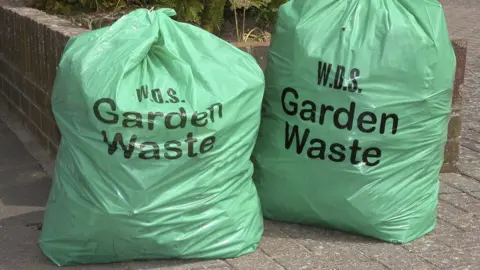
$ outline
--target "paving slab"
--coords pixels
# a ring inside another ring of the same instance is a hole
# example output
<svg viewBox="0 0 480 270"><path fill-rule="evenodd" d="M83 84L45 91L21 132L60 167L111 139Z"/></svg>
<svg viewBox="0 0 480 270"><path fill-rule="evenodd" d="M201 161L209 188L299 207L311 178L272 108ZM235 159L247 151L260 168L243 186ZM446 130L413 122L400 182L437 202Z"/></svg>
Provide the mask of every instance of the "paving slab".
<svg viewBox="0 0 480 270"><path fill-rule="evenodd" d="M458 193L462 193L462 191L458 189L457 189L450 185L442 181L440 184L440 189L439 194L445 194Z"/></svg>
<svg viewBox="0 0 480 270"><path fill-rule="evenodd" d="M473 211L480 203L480 199L477 198L469 194L465 193L452 193L450 194L440 194L439 198L444 201L449 203L450 204L462 209L468 212L473 212Z"/></svg>
<svg viewBox="0 0 480 270"><path fill-rule="evenodd" d="M441 218L437 218L437 221L436 226L434 229L433 233L427 235L427 237L433 235L441 235L446 234L459 232L463 232L463 230L455 226L448 222L448 220L445 221L440 219Z"/></svg>
<svg viewBox="0 0 480 270"><path fill-rule="evenodd" d="M15 168L19 168L37 163L35 159L32 157L23 144L19 142L15 134L10 130L10 129L0 128L0 170Z"/></svg>
<svg viewBox="0 0 480 270"><path fill-rule="evenodd" d="M480 247L480 234L478 231L474 232L465 232L455 232L438 235L434 236L436 240L448 246L452 249L475 248Z"/></svg>
<svg viewBox="0 0 480 270"><path fill-rule="evenodd" d="M7 130L8 128L6 124L2 122L0 122L0 132Z"/></svg>
<svg viewBox="0 0 480 270"><path fill-rule="evenodd" d="M366 244L359 250L364 254L375 261L379 262L384 265L390 268L401 269L432 269L433 266L422 258L419 255L409 251L401 245L397 244L383 243L377 243L375 244Z"/></svg>
<svg viewBox="0 0 480 270"><path fill-rule="evenodd" d="M418 253L429 252L435 252L446 251L450 250L450 246L447 245L437 239L438 234L434 233L426 236L415 241L408 243L402 245L402 247L406 249L408 252L418 254ZM461 230L457 230L458 233Z"/></svg>
<svg viewBox="0 0 480 270"><path fill-rule="evenodd" d="M432 264L439 268L444 269L449 269L465 267L475 267L479 267L480 257L480 248L471 248L469 249L457 249L444 252L426 252L421 254L420 256L428 261ZM477 269L479 268L472 268Z"/></svg>
<svg viewBox="0 0 480 270"><path fill-rule="evenodd" d="M51 184L50 177L45 172L41 166L37 164L32 164L32 165L21 167L22 168L15 167L8 169L0 170L0 188L2 191L0 195L0 200L4 205L11 206L24 206L41 207L45 206L48 196Z"/></svg>
<svg viewBox="0 0 480 270"><path fill-rule="evenodd" d="M458 168L461 173L475 180L478 184L480 187L480 154L478 151L467 148L462 146L461 149L460 164L459 162ZM477 191L479 190L474 190Z"/></svg>
<svg viewBox="0 0 480 270"><path fill-rule="evenodd" d="M460 208L443 201L439 201L438 208L438 218L451 224L460 229L464 231L480 231L480 216L476 215L476 214Z"/></svg>
<svg viewBox="0 0 480 270"><path fill-rule="evenodd" d="M251 254L244 256L240 258L226 260L233 268L240 269L248 269L252 267L258 267L258 269L283 269L285 268L272 258L267 255L262 249L258 249L258 250Z"/></svg>
<svg viewBox="0 0 480 270"><path fill-rule="evenodd" d="M195 260L191 261L187 260L169 260L167 261L145 261L131 262L126 264L127 270L138 270L165 269L174 270L197 269L231 269L231 266L229 264L222 260L199 261Z"/></svg>
<svg viewBox="0 0 480 270"><path fill-rule="evenodd" d="M464 192L480 192L480 182L470 177L464 175L456 174L443 174L440 176L440 180L445 183L451 186Z"/></svg>

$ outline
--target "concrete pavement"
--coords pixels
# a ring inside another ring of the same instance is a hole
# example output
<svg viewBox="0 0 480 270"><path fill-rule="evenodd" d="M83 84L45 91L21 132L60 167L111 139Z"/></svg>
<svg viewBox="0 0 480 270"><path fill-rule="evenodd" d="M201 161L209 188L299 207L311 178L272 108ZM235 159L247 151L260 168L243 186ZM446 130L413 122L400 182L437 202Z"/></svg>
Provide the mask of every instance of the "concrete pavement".
<svg viewBox="0 0 480 270"><path fill-rule="evenodd" d="M463 165L464 170L468 171L472 176L456 174L442 174L442 179L437 228L435 232L415 242L404 245L395 245L324 229L266 221L264 236L260 248L255 253L233 260L219 260L203 262L169 261L130 262L98 266L68 267L67 269L220 269L480 269L480 180L480 175L468 165ZM53 269L58 268L43 256L36 243L40 233L39 229L50 186L50 178L44 167L48 167L49 158L36 143L19 125L15 126L16 120L10 118L9 122L16 134L4 122L0 123L0 269L10 270L19 269ZM469 149L471 157L480 160L480 153ZM470 159L470 163L476 163Z"/></svg>
<svg viewBox="0 0 480 270"><path fill-rule="evenodd" d="M69 267L65 269L220 269L480 269L480 91L480 2L476 0L443 0L452 37L465 38L469 39L469 45L466 80L464 90L463 135L461 154L460 174L441 174L441 187L437 228L433 233L415 242L404 245L394 245L323 229L266 221L264 235L261 246L255 253L234 260L219 260L203 262L179 261L165 261L131 262L95 266ZM53 161L33 139L16 117L8 113L4 103L0 103L0 179L0 270L32 269L37 270L58 268L43 256L36 243L40 233L38 226L42 220L44 207L48 194Z"/></svg>

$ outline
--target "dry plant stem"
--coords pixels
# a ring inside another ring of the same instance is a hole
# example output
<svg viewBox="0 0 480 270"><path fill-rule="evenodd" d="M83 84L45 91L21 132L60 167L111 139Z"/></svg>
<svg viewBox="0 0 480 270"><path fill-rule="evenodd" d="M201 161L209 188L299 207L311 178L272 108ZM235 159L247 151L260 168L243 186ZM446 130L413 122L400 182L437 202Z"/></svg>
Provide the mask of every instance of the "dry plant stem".
<svg viewBox="0 0 480 270"><path fill-rule="evenodd" d="M243 18L242 29L242 37L246 36L245 35L245 31L246 17L246 9L244 6L243 11L243 16L242 20ZM247 41L246 39L245 42Z"/></svg>
<svg viewBox="0 0 480 270"><path fill-rule="evenodd" d="M235 25L236 31L237 41L239 42L241 41L239 33L239 27L238 22L236 8L235 3L233 0L234 15L235 21Z"/></svg>
<svg viewBox="0 0 480 270"><path fill-rule="evenodd" d="M118 0L116 5L114 11L117 11L119 7L121 0Z"/></svg>

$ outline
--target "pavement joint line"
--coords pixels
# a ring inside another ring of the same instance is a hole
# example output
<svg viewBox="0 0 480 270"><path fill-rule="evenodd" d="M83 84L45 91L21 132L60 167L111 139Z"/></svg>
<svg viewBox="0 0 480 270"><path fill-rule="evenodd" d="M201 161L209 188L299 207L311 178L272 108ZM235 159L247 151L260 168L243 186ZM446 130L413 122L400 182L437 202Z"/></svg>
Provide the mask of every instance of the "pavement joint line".
<svg viewBox="0 0 480 270"><path fill-rule="evenodd" d="M468 232L468 231L448 221L447 219L441 218L437 216L437 220L440 220L452 226L453 227L454 227L459 230L463 233ZM443 234L438 234L441 235Z"/></svg>
<svg viewBox="0 0 480 270"><path fill-rule="evenodd" d="M476 133L480 134L480 130L474 129L476 128L468 127L467 130L472 131Z"/></svg>
<svg viewBox="0 0 480 270"><path fill-rule="evenodd" d="M461 142L460 148L466 148L472 151L477 154L480 154L480 151L476 149L472 149L468 147L463 146ZM462 140L465 140L465 138L462 138Z"/></svg>
<svg viewBox="0 0 480 270"><path fill-rule="evenodd" d="M232 264L227 261L229 260L222 260L232 269L239 269Z"/></svg>
<svg viewBox="0 0 480 270"><path fill-rule="evenodd" d="M458 168L458 170L459 174L467 178L469 178L477 182L480 182L480 178L479 178L468 173L463 170L464 169Z"/></svg>
<svg viewBox="0 0 480 270"><path fill-rule="evenodd" d="M439 197L439 201L441 201L457 209L462 211L463 212L468 213L470 212L458 206L453 204L450 202ZM462 192L462 193L471 196L468 193Z"/></svg>
<svg viewBox="0 0 480 270"><path fill-rule="evenodd" d="M456 191L457 192L453 192L445 193L439 192L439 195L452 194L465 193L465 191L461 190L454 186L450 184L443 181L439 181L443 184L447 186L456 190L458 190L458 192Z"/></svg>
<svg viewBox="0 0 480 270"><path fill-rule="evenodd" d="M480 143L480 140L477 140L470 138L462 136L462 138L460 138L464 141L467 141L475 143ZM480 136L480 133L477 135ZM478 150L474 150L477 151L478 153Z"/></svg>
<svg viewBox="0 0 480 270"><path fill-rule="evenodd" d="M291 237L288 233L281 228L277 228L278 230L284 234L287 238L287 239L291 240L295 242L300 246L306 251L310 252L314 252L315 251L311 249L304 245L300 242L296 241L295 238ZM264 253L268 255L268 253L264 251Z"/></svg>
<svg viewBox="0 0 480 270"><path fill-rule="evenodd" d="M472 196L472 197L477 199L480 200L480 192L479 195L473 194L474 193L468 195Z"/></svg>
<svg viewBox="0 0 480 270"><path fill-rule="evenodd" d="M462 142L461 140L460 146L468 149L476 153L480 153L480 150L476 148L474 148L464 142L466 141L477 144L480 143L480 142L472 139L466 138L462 138Z"/></svg>
<svg viewBox="0 0 480 270"><path fill-rule="evenodd" d="M282 269L286 269L280 262L276 260L277 259L271 256L260 246L257 248L268 258L275 263L281 266ZM298 244L302 245L299 243L298 243ZM228 261L227 262L228 264Z"/></svg>
<svg viewBox="0 0 480 270"><path fill-rule="evenodd" d="M430 265L434 267L434 269L443 269L445 268L441 268L436 265L434 261L430 261L430 260L425 258L421 255L417 256L419 257L424 261L428 263ZM447 270L446 268L445 270Z"/></svg>
<svg viewBox="0 0 480 270"><path fill-rule="evenodd" d="M478 149L475 149L463 143L459 144L462 145L460 146L468 149L477 153L479 153ZM466 140L468 139L463 139Z"/></svg>
<svg viewBox="0 0 480 270"><path fill-rule="evenodd" d="M420 255L421 254L418 254L409 250L408 249L405 245L402 244L401 247L406 250L409 254L412 254L419 258L423 261L429 265L434 267L437 268L438 268L434 263Z"/></svg>
<svg viewBox="0 0 480 270"><path fill-rule="evenodd" d="M374 257L370 256L362 251L363 250L357 249L355 246L354 249L358 251L368 258L372 261L377 263L383 266L387 269L393 269L388 265L386 264Z"/></svg>
<svg viewBox="0 0 480 270"><path fill-rule="evenodd" d="M278 265L279 265L281 269L287 270L287 268L282 265L279 261L273 258L272 257L272 261Z"/></svg>

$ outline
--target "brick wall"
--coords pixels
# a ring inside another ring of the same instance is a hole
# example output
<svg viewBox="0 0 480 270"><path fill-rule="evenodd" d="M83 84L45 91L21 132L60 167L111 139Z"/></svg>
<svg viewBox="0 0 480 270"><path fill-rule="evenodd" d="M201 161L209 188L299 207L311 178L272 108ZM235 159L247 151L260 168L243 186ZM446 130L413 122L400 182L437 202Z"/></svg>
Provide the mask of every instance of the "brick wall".
<svg viewBox="0 0 480 270"><path fill-rule="evenodd" d="M32 132L43 147L49 150L52 155L56 154L60 138L60 134L55 123L50 104L50 94L56 72L56 67L59 62L63 49L70 37L85 31L79 28L73 27L69 22L33 9L7 4L0 2L0 51L0 98L5 98L11 109L17 112L22 118L26 127Z"/></svg>
<svg viewBox="0 0 480 270"><path fill-rule="evenodd" d="M460 151L461 125L462 97L462 86L464 82L466 62L467 52L467 42L464 40L453 40L453 44L457 60L457 71L456 69L452 105L452 116L449 124L448 139L445 151L444 166L443 164L442 172L457 172L457 164L459 159Z"/></svg>
<svg viewBox="0 0 480 270"><path fill-rule="evenodd" d="M60 138L60 134L57 128L51 111L50 94L58 64L64 47L69 38L86 31L73 25L67 21L47 14L37 10L14 5L6 0L0 0L0 97L6 100L12 110L21 116L27 128L34 134L37 139L52 155L56 154ZM453 105L453 113L449 128L449 138L445 152L445 163L442 172L455 172L459 154L459 142L461 126L460 112L461 108L461 96L460 88L463 82L466 54L466 41L454 41L458 65L455 85ZM238 47L254 56L263 69L266 65L268 45L260 43L237 44Z"/></svg>

